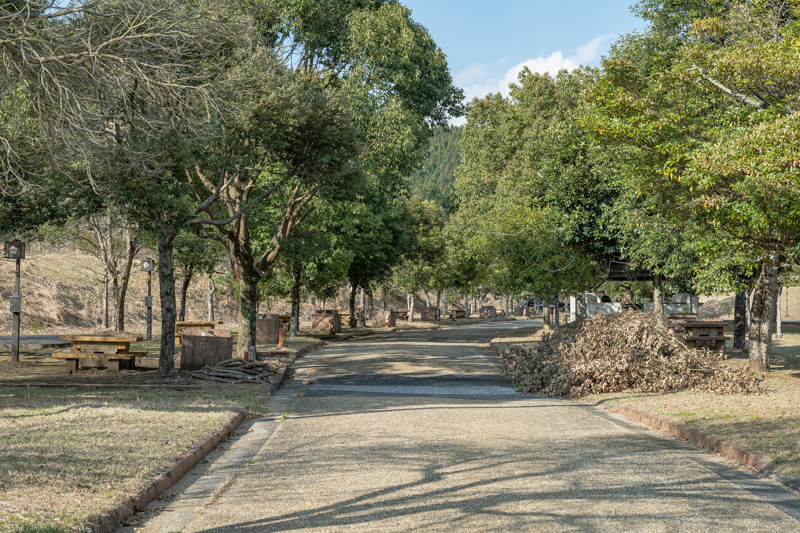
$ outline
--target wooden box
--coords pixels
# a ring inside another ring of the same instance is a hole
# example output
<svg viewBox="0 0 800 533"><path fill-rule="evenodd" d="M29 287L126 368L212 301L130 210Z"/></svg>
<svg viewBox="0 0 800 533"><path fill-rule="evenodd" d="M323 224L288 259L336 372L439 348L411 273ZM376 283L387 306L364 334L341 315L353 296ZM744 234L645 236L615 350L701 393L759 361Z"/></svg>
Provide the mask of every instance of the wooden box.
<svg viewBox="0 0 800 533"><path fill-rule="evenodd" d="M217 364L222 361L232 358L233 348L231 337L183 335L180 364L180 370L199 370L207 365L212 366Z"/></svg>
<svg viewBox="0 0 800 533"><path fill-rule="evenodd" d="M421 311L421 320L424 322L434 322L438 319L437 314L438 309L434 308L426 308Z"/></svg>
<svg viewBox="0 0 800 533"><path fill-rule="evenodd" d="M256 321L256 345L277 345L279 342L280 333L282 326L282 321L280 317L276 315L268 315L268 318L258 319Z"/></svg>

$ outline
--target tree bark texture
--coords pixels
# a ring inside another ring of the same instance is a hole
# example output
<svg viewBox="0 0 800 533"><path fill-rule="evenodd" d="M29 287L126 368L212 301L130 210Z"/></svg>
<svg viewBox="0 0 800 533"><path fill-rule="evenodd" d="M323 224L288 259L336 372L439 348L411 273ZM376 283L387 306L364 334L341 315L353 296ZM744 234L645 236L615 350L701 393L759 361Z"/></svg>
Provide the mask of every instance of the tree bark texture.
<svg viewBox="0 0 800 533"><path fill-rule="evenodd" d="M360 315L358 321L359 327L366 327L366 319L367 311L366 306L365 291L362 286L360 295L361 297L360 309L361 309Z"/></svg>
<svg viewBox="0 0 800 533"><path fill-rule="evenodd" d="M356 290L357 290L356 286L352 286L350 291L349 298L349 311L350 315L349 320L349 324L351 328L356 328L356 319L355 315L356 307L355 301L356 295Z"/></svg>
<svg viewBox="0 0 800 533"><path fill-rule="evenodd" d="M178 316L178 321L185 321L186 311L186 304L188 289L190 285L193 274L193 267L189 266L184 274L184 277L181 284L179 301L180 301Z"/></svg>
<svg viewBox="0 0 800 533"><path fill-rule="evenodd" d="M782 332L782 318L781 314L782 310L781 305L781 297L783 289L782 285L778 285L776 297L776 320L775 318L776 326L776 338L780 339L783 337Z"/></svg>
<svg viewBox="0 0 800 533"><path fill-rule="evenodd" d="M443 312L445 315L448 311L447 291L446 289L445 289L443 292L443 297L442 306Z"/></svg>
<svg viewBox="0 0 800 533"><path fill-rule="evenodd" d="M206 294L207 306L207 311L208 321L215 321L215 308L214 303L215 285L212 274L209 274L207 281L207 290Z"/></svg>
<svg viewBox="0 0 800 533"><path fill-rule="evenodd" d="M109 325L109 290L108 269L107 265L104 265L103 278L103 287L102 310L102 322L101 324L103 329L108 329Z"/></svg>
<svg viewBox="0 0 800 533"><path fill-rule="evenodd" d="M125 332L125 309L127 292L129 285L131 271L135 257L139 250L139 245L134 241L131 228L127 227L125 231L126 239L126 255L120 279L117 297L116 314L116 325L115 329L120 332Z"/></svg>
<svg viewBox="0 0 800 533"><path fill-rule="evenodd" d="M762 264L751 307L751 321L749 333L749 357L750 369L755 372L765 372L769 370L771 365L771 347L772 325L775 319L776 297L777 297L779 260L777 254L771 254L767 260Z"/></svg>
<svg viewBox="0 0 800 533"><path fill-rule="evenodd" d="M161 342L159 362L159 373L168 374L173 372L175 367L174 357L175 339L176 303L175 295L173 245L175 234L164 222L163 217L160 213L154 216L159 256L158 267L162 320L161 331Z"/></svg>
<svg viewBox="0 0 800 533"><path fill-rule="evenodd" d="M302 265L299 261L292 264L293 283L291 293L291 301L292 309L290 323L290 337L297 337L299 330L299 321L300 303L302 276Z"/></svg>
<svg viewBox="0 0 800 533"><path fill-rule="evenodd" d="M653 296L654 312L661 322L664 323L665 319L664 314L664 302L662 282L662 278L660 274L653 275L653 290L654 288Z"/></svg>
<svg viewBox="0 0 800 533"><path fill-rule="evenodd" d="M410 304L409 306L410 308L408 316L408 321L409 323L413 323L414 316L415 296L416 295L412 294L410 296Z"/></svg>
<svg viewBox="0 0 800 533"><path fill-rule="evenodd" d="M260 280L260 276L253 270L252 263L240 264L237 259L237 269L239 273L240 300L239 319L239 335L237 345L237 357L242 357L249 351L249 347L255 345L255 327L257 315L258 297L258 284Z"/></svg>
<svg viewBox="0 0 800 533"><path fill-rule="evenodd" d="M747 294L744 290L736 293L735 297L734 314L733 348L741 350L745 348L747 332L747 322L746 318L747 310Z"/></svg>
<svg viewBox="0 0 800 533"><path fill-rule="evenodd" d="M551 321L551 317L550 304L548 299L544 299L542 304L543 322L543 330L546 332L553 332L553 327Z"/></svg>

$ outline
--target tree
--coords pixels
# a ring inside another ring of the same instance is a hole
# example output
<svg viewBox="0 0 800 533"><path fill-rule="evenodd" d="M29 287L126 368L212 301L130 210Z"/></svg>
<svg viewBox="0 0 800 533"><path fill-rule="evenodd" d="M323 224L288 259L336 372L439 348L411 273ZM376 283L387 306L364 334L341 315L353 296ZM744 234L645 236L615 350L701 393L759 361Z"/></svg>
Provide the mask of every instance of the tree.
<svg viewBox="0 0 800 533"><path fill-rule="evenodd" d="M393 1L339 0L332 3L315 0L282 0L268 6L260 13L265 41L284 69L292 70L282 78L285 86L297 91L296 105L254 106L255 115L265 126L261 129L243 129L208 152L205 166L190 179L204 185L213 184L208 175L221 168L221 160L232 160L228 173L231 185L223 192L227 212L208 213L221 229L225 221L243 212L231 229L219 230L231 249L241 284L239 352L252 343L255 323L255 286L283 251L284 243L314 208L314 197L328 189L353 189L356 174L368 173L388 188L415 169L432 125L443 125L450 116L460 113L461 92L455 89L444 56L425 29L412 20L408 9ZM268 197L284 200L275 219L265 223L274 230L257 251L250 239L252 214L243 211ZM289 126L286 140L278 138L279 128L270 128L268 118ZM259 135L274 135L275 143L255 139Z"/></svg>
<svg viewBox="0 0 800 533"><path fill-rule="evenodd" d="M800 32L795 2L693 2L690 9L675 9L680 3L643 1L638 7L655 22L649 33L626 36L615 45L603 64L605 72L593 95L598 111L593 128L610 143L619 143L636 151L631 161L631 186L642 194L670 199L657 214L675 217L679 224L689 221L698 231L691 238L698 240L723 234L740 248L742 254L757 257L762 266L752 309L750 367L758 372L769 369L772 310L780 256L796 262L797 234L788 228L797 227L796 149L798 115L793 108L798 96L797 79L800 67L794 49Z"/></svg>

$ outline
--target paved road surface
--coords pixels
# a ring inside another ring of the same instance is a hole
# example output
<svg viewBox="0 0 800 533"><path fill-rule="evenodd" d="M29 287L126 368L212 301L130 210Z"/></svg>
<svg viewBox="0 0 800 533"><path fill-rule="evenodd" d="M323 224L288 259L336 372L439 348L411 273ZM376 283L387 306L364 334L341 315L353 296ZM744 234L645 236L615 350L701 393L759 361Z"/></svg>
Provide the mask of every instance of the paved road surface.
<svg viewBox="0 0 800 533"><path fill-rule="evenodd" d="M39 349L51 346L61 346L71 344L69 341L64 341L60 340L61 335L26 335L20 337L20 347L26 349ZM11 336L0 336L0 350L11 350Z"/></svg>
<svg viewBox="0 0 800 533"><path fill-rule="evenodd" d="M497 330L518 325L498 322L490 325L375 336L359 341L335 344L302 359L297 366L298 378L271 400L275 416L254 422L227 452L216 454L176 486L135 532L393 532L397 531L456 532L655 532L800 531L800 500L795 492L729 465L717 458L586 405L519 394L501 377L489 352L480 346Z"/></svg>

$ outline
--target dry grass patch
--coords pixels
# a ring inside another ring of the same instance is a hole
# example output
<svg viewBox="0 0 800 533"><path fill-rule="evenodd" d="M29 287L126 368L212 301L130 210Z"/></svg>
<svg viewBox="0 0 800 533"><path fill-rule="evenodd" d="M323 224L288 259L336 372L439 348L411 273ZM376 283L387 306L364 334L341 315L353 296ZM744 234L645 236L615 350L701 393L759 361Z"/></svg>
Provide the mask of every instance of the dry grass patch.
<svg viewBox="0 0 800 533"><path fill-rule="evenodd" d="M800 477L800 384L800 327L785 325L783 339L774 339L773 371L764 375L760 388L763 393L749 396L733 395L718 395L700 392L684 391L665 394L616 394L587 396L583 401L603 405L633 405L651 413L692 425L707 431L755 448L769 455L774 461L777 469L792 476ZM729 358L724 364L734 367L744 367L747 363L747 353L728 350Z"/></svg>
<svg viewBox="0 0 800 533"><path fill-rule="evenodd" d="M20 388L0 388L0 531L67 531L82 527L89 518L119 505L142 489L161 472L171 467L182 455L229 422L234 413L244 409L253 402L261 387L250 385L238 386L210 385L199 391L153 391Z"/></svg>

